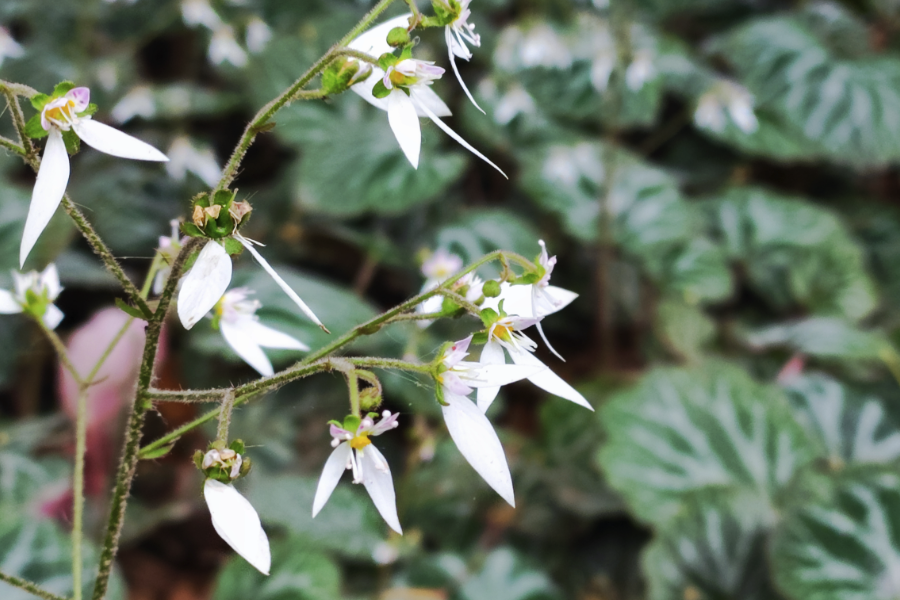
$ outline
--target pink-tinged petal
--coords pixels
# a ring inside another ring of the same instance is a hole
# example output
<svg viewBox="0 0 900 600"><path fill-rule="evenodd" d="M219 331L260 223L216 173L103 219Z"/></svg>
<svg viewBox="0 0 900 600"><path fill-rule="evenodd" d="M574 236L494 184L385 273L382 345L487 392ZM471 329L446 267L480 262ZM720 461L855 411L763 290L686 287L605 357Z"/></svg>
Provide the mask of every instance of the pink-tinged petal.
<svg viewBox="0 0 900 600"><path fill-rule="evenodd" d="M390 126L403 152L414 168L418 167L421 145L421 129L415 107L411 99L402 91L394 91L388 97L388 116Z"/></svg>
<svg viewBox="0 0 900 600"><path fill-rule="evenodd" d="M22 312L23 310L20 304L15 299L15 298L11 292L7 290L0 290L0 314L17 314Z"/></svg>
<svg viewBox="0 0 900 600"><path fill-rule="evenodd" d="M65 192L70 172L69 160L61 132L55 127L51 127L34 188L20 248L20 269L23 265L27 257L56 210Z"/></svg>
<svg viewBox="0 0 900 600"><path fill-rule="evenodd" d="M447 392L461 396L468 396L473 390L472 388L463 383L458 374L452 371L446 371L441 376L441 384L446 392Z"/></svg>
<svg viewBox="0 0 900 600"><path fill-rule="evenodd" d="M317 486L316 492L312 509L312 516L315 517L321 510L324 506L336 487L346 467L352 450L348 442L343 442L330 455L325 464Z"/></svg>
<svg viewBox="0 0 900 600"><path fill-rule="evenodd" d="M451 394L445 394L444 400L448 404L441 409L450 435L460 452L481 477L505 500L514 508L515 504L511 477L502 445L487 417L469 399Z"/></svg>
<svg viewBox="0 0 900 600"><path fill-rule="evenodd" d="M298 295L270 265L253 246L251 242L237 233L235 237L251 254L276 283L298 306L305 315L322 329L328 331L312 311Z"/></svg>
<svg viewBox="0 0 900 600"><path fill-rule="evenodd" d="M378 436L397 427L398 423L399 413L393 413L386 417L384 417L371 429L370 434L372 436Z"/></svg>
<svg viewBox="0 0 900 600"><path fill-rule="evenodd" d="M360 459L362 470L362 482L373 501L378 511L387 523L393 530L402 535L402 531L397 513L396 500L390 469L385 458L375 446L370 444L364 448Z"/></svg>
<svg viewBox="0 0 900 600"><path fill-rule="evenodd" d="M346 441L350 438L345 437L347 436L353 437L353 433L346 430L333 424L330 424L330 435L342 441Z"/></svg>
<svg viewBox="0 0 900 600"><path fill-rule="evenodd" d="M53 304L48 305L44 315L43 314L42 320L47 327L51 330L55 330L57 326L61 323L64 318L63 312Z"/></svg>
<svg viewBox="0 0 900 600"><path fill-rule="evenodd" d="M223 321L220 322L220 330L225 340L236 354L259 373L267 377L273 375L274 371L271 363L263 351L243 325L253 321L250 319L243 319L235 323Z"/></svg>
<svg viewBox="0 0 900 600"><path fill-rule="evenodd" d="M75 106L74 107L76 113L82 112L88 108L90 101L90 90L86 87L78 87L71 90L65 94L65 97L73 101Z"/></svg>
<svg viewBox="0 0 900 600"><path fill-rule="evenodd" d="M231 258L221 244L210 240L201 251L195 263L189 272L183 277L177 301L177 312L184 327L189 330L214 307L224 294L230 282L232 274L232 265Z"/></svg>
<svg viewBox="0 0 900 600"><path fill-rule="evenodd" d="M415 92L416 96L416 111L418 116L423 118L428 117L427 113L419 106L424 106L434 114L440 117L447 117L452 116L452 112L440 97L429 87L418 87Z"/></svg>
<svg viewBox="0 0 900 600"><path fill-rule="evenodd" d="M474 388L479 388L505 385L531 377L547 367L528 365L490 364L484 365L472 362L463 362L462 365L468 368L462 377L464 384Z"/></svg>
<svg viewBox="0 0 900 600"><path fill-rule="evenodd" d="M535 296L535 307L538 313L536 316L544 317L557 312L561 310L578 298L579 294L563 288L548 285L547 287L538 290Z"/></svg>
<svg viewBox="0 0 900 600"><path fill-rule="evenodd" d="M444 365L451 368L461 361L467 356L469 346L474 335L471 335L466 338L453 343L446 351L443 360Z"/></svg>
<svg viewBox="0 0 900 600"><path fill-rule="evenodd" d="M207 479L204 485L204 495L212 517L213 526L220 537L250 564L264 574L268 576L271 566L271 557L269 543L257 513L250 503L234 487L212 479Z"/></svg>
<svg viewBox="0 0 900 600"><path fill-rule="evenodd" d="M563 380L550 369L546 368L527 378L533 383L533 384L555 395L573 402L593 411L593 407L588 403L584 396ZM509 349L509 353L514 363L521 365L542 366L547 366L531 353L524 350Z"/></svg>
<svg viewBox="0 0 900 600"><path fill-rule="evenodd" d="M484 114L486 114L484 110L478 105L473 96L465 84L458 70L456 63L456 56L460 56L468 60L469 58L454 51L454 41L452 32L450 27L445 27L445 36L448 47L449 58L452 69L461 87L468 98L477 109Z"/></svg>
<svg viewBox="0 0 900 600"><path fill-rule="evenodd" d="M84 118L76 121L73 125L74 130L81 140L95 149L110 155L128 159L159 162L165 162L169 160L164 154L152 146L116 129L91 119Z"/></svg>
<svg viewBox="0 0 900 600"><path fill-rule="evenodd" d="M259 346L266 348L287 349L306 351L310 349L307 345L287 334L264 325L253 319L247 319L247 323L243 324L243 328Z"/></svg>
<svg viewBox="0 0 900 600"><path fill-rule="evenodd" d="M421 108L425 115L430 119L441 129L448 135L469 151L493 167L507 179L509 178L500 168L472 146L448 126L427 106L420 102L416 102L416 107ZM413 101L417 101L420 96L420 89L413 89L411 92Z"/></svg>
<svg viewBox="0 0 900 600"><path fill-rule="evenodd" d="M499 342L493 340L487 342L483 347L479 362L482 365L504 365L506 361L503 349ZM477 403L480 410L485 413L496 398L500 390L500 385L495 386L489 386L479 387L477 391Z"/></svg>

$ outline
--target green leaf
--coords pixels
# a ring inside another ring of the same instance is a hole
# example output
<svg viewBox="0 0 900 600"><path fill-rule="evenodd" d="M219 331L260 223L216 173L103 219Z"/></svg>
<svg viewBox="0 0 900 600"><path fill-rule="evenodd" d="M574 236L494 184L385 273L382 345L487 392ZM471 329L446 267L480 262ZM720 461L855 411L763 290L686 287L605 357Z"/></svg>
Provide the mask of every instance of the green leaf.
<svg viewBox="0 0 900 600"><path fill-rule="evenodd" d="M38 93L31 97L30 101L33 107L38 111L42 111L45 105L53 99L49 95ZM37 116L40 118L40 115Z"/></svg>
<svg viewBox="0 0 900 600"><path fill-rule="evenodd" d="M773 539L771 562L776 583L793 600L888 600L898 597L897 566L900 562L900 539L896 536L900 528L900 480L895 467L885 469L860 471L833 478L819 477L793 509L786 514Z"/></svg>
<svg viewBox="0 0 900 600"><path fill-rule="evenodd" d="M115 303L117 307L130 316L135 318L142 319L148 319L153 315L146 315L138 308L130 305L122 299L117 297L115 299Z"/></svg>
<svg viewBox="0 0 900 600"><path fill-rule="evenodd" d="M49 131L43 128L41 121L41 114L36 114L27 121L25 127L25 134L32 139L40 139L49 136Z"/></svg>
<svg viewBox="0 0 900 600"><path fill-rule="evenodd" d="M863 396L849 389L836 380L826 375L815 373L794 378L785 383L785 388L798 420L818 444L820 453L832 468L839 468L844 465L891 462L900 458L900 425L894 415L889 415L886 405L880 398Z"/></svg>
<svg viewBox="0 0 900 600"><path fill-rule="evenodd" d="M232 256L236 256L241 254L244 249L243 245L237 240L232 237L224 238L224 247L227 253Z"/></svg>
<svg viewBox="0 0 900 600"><path fill-rule="evenodd" d="M739 599L744 600L775 600L781 597L774 589L769 579L765 553L768 531L775 516L765 510L765 502L752 494L726 494L705 492L692 495L686 505L687 510L664 529L660 531L643 556L643 567L649 582L648 600L692 599L699 600Z"/></svg>
<svg viewBox="0 0 900 600"><path fill-rule="evenodd" d="M71 81L62 81L53 88L52 97L57 98L63 96L70 91L76 87L75 83Z"/></svg>
<svg viewBox="0 0 900 600"><path fill-rule="evenodd" d="M758 349L776 346L784 346L808 355L827 359L844 360L878 361L885 359L892 350L890 344L881 332L863 330L841 319L824 317L817 317L763 328L747 333L745 337L748 344Z"/></svg>
<svg viewBox="0 0 900 600"><path fill-rule="evenodd" d="M153 450L149 452L142 452L140 456L141 460L149 460L161 458L169 454L175 445L178 440L177 439L169 444L163 446L159 448Z"/></svg>
<svg viewBox="0 0 900 600"><path fill-rule="evenodd" d="M460 600L481 600L485 599L508 600L547 600L560 598L547 574L529 566L510 548L499 548L490 553L485 559L482 570L464 583L459 590Z"/></svg>
<svg viewBox="0 0 900 600"><path fill-rule="evenodd" d="M313 549L305 540L293 537L272 542L272 575L268 577L260 573L240 557L234 557L220 573L213 596L213 600L245 600L249 598L256 600L333 600L340 597L340 570L329 558Z"/></svg>
<svg viewBox="0 0 900 600"><path fill-rule="evenodd" d="M716 329L715 322L703 312L699 306L688 304L682 301L669 299L662 302L657 309L656 326L657 334L666 345L668 349L684 360L694 362L698 361L703 355L705 347L715 335Z"/></svg>
<svg viewBox="0 0 900 600"><path fill-rule="evenodd" d="M741 370L726 363L710 362L699 367L688 369L657 369L649 373L632 389L616 395L599 413L608 438L598 457L610 483L623 494L636 516L644 521L658 524L666 521L681 509L686 495L704 489L740 489L759 490L773 507L780 501L784 488L796 470L814 458L815 447L794 419L781 390L756 383Z"/></svg>

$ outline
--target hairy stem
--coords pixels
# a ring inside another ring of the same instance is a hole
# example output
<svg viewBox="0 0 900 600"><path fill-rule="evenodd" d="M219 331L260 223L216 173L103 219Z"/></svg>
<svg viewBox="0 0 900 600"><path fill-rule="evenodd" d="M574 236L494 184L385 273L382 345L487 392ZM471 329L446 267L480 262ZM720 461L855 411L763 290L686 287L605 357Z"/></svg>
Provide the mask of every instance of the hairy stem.
<svg viewBox="0 0 900 600"><path fill-rule="evenodd" d="M26 151L21 146L17 144L13 141L3 136L0 136L0 147L4 147L12 151L21 156L26 156Z"/></svg>
<svg viewBox="0 0 900 600"><path fill-rule="evenodd" d="M0 572L0 580L12 586L22 590L40 598L47 600L67 600L67 599L42 589L36 584L27 580Z"/></svg>
<svg viewBox="0 0 900 600"><path fill-rule="evenodd" d="M375 57L363 52L348 48L341 48L332 52L337 56L345 56L352 57L367 63L377 66L378 64L378 57Z"/></svg>
<svg viewBox="0 0 900 600"><path fill-rule="evenodd" d="M86 451L87 421L87 411L86 407L87 395L87 385L81 384L78 394L76 405L76 444L74 461L73 486L72 550L73 600L82 600L82 584L83 562L82 551L84 500L84 462Z"/></svg>
<svg viewBox="0 0 900 600"><path fill-rule="evenodd" d="M223 397L219 411L219 420L217 430L217 441L222 442L227 444L231 418L236 398L234 390L228 390Z"/></svg>
<svg viewBox="0 0 900 600"><path fill-rule="evenodd" d="M56 333L51 329L39 318L34 318L36 322L53 347L63 367L71 374L75 381L79 386L83 386L85 381L75 367L69 358L67 349L62 341Z"/></svg>
<svg viewBox="0 0 900 600"><path fill-rule="evenodd" d="M357 417L361 416L360 408L359 387L358 378L355 369L349 369L345 374L347 381L349 396L351 413Z"/></svg>

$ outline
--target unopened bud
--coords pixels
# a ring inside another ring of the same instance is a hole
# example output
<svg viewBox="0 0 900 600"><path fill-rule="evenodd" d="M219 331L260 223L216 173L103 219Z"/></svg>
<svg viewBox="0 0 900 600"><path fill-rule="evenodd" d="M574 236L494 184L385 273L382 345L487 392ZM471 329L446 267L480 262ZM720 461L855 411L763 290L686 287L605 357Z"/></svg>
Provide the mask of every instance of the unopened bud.
<svg viewBox="0 0 900 600"><path fill-rule="evenodd" d="M405 27L396 27L391 29L387 36L387 44L395 48L405 46L410 43L410 38L409 33Z"/></svg>
<svg viewBox="0 0 900 600"><path fill-rule="evenodd" d="M483 284L482 290L483 296L492 298L499 296L501 291L499 282L495 280L489 280Z"/></svg>
<svg viewBox="0 0 900 600"><path fill-rule="evenodd" d="M372 66L366 63L362 63L358 60L354 58L346 58L333 61L322 73L322 89L329 95L335 95L346 91L349 87L366 79L372 72Z"/></svg>
<svg viewBox="0 0 900 600"><path fill-rule="evenodd" d="M365 412L373 411L379 407L382 401L382 395L376 387L366 387L360 391L360 408Z"/></svg>

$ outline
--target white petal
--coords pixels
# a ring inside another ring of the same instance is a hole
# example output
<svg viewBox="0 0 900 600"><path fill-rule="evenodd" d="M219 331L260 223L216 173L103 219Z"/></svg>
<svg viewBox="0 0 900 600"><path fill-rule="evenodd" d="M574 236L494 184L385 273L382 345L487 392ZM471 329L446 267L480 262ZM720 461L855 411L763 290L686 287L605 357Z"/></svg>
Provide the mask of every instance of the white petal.
<svg viewBox="0 0 900 600"><path fill-rule="evenodd" d="M391 128L403 152L414 168L418 166L421 144L421 131L416 108L410 98L401 89L391 93L388 97L388 117Z"/></svg>
<svg viewBox="0 0 900 600"><path fill-rule="evenodd" d="M80 119L73 124L73 128L81 140L90 146L104 153L123 158L146 161L167 162L168 158L161 152L148 144L109 126L90 119Z"/></svg>
<svg viewBox="0 0 900 600"><path fill-rule="evenodd" d="M249 319L244 326L245 331L249 334L258 345L266 348L287 349L308 351L310 347L287 334L266 326L255 320Z"/></svg>
<svg viewBox="0 0 900 600"><path fill-rule="evenodd" d="M348 442L343 442L331 453L324 466L318 484L314 500L312 511L312 516L315 517L321 510L324 506L336 487L346 467L350 454L352 450Z"/></svg>
<svg viewBox="0 0 900 600"><path fill-rule="evenodd" d="M469 151L486 162L508 179L508 177L501 169L468 143L441 120L429 107L422 103L418 102L418 98L421 90L415 88L412 92L412 97L416 102L416 106L421 109L426 115L431 120L448 135Z"/></svg>
<svg viewBox="0 0 900 600"><path fill-rule="evenodd" d="M500 295L493 298L486 298L483 307L499 310L499 305L502 300L503 303L503 310L509 315L515 315L528 318L533 317L532 289L533 285L512 285L505 282L500 285Z"/></svg>
<svg viewBox="0 0 900 600"><path fill-rule="evenodd" d="M20 248L20 269L24 264L25 260L42 232L49 222L64 195L70 172L69 160L61 132L53 126L50 131L33 191Z"/></svg>
<svg viewBox="0 0 900 600"><path fill-rule="evenodd" d="M580 393L549 369L545 369L527 378L535 385L555 395L571 401L593 411L593 408ZM520 365L545 366L541 361L530 352L523 350L516 350L514 349L509 351L510 356L515 363Z"/></svg>
<svg viewBox="0 0 900 600"><path fill-rule="evenodd" d="M63 288L61 287L57 268L55 264L51 262L40 275L40 285L45 288L46 288L48 297L51 301L56 299L59 295Z"/></svg>
<svg viewBox="0 0 900 600"><path fill-rule="evenodd" d="M239 234L233 237L239 240L242 244L285 293L294 301L306 316L321 328L327 332L327 330L321 322L307 305L281 277L260 254L253 246L251 242Z"/></svg>
<svg viewBox="0 0 900 600"><path fill-rule="evenodd" d="M458 70L455 59L456 55L454 51L454 41L452 38L451 27L445 27L445 37L448 49L450 63L459 83L466 95L475 107L484 114L486 114L484 110L478 105L471 93L465 84Z"/></svg>
<svg viewBox="0 0 900 600"><path fill-rule="evenodd" d="M14 295L9 290L0 290L0 314L17 314L22 312L23 310L20 304L15 299Z"/></svg>
<svg viewBox="0 0 900 600"><path fill-rule="evenodd" d="M211 310L224 294L230 282L232 274L232 265L231 258L220 244L214 241L209 241L201 251L191 270L183 277L177 303L177 312L184 327L189 330L205 315Z"/></svg>
<svg viewBox="0 0 900 600"><path fill-rule="evenodd" d="M246 324L253 323L252 319L243 319L233 324L222 320L220 324L221 333L228 344L241 358L263 376L270 376L274 374L272 364L249 332L244 328Z"/></svg>
<svg viewBox="0 0 900 600"><path fill-rule="evenodd" d="M525 379L536 374L545 368L533 365L490 364L484 365L465 361L460 364L471 369L460 375L463 383L474 388L478 388L507 385L511 383Z"/></svg>
<svg viewBox="0 0 900 600"><path fill-rule="evenodd" d="M566 289L550 285L545 288L537 295L536 306L539 315L530 315L543 317L557 312L566 307L577 298L579 294Z"/></svg>
<svg viewBox="0 0 900 600"><path fill-rule="evenodd" d="M515 504L511 477L502 446L491 424L481 410L467 398L445 393L444 400L448 405L441 407L449 433L461 453L481 477L502 497L514 508Z"/></svg>
<svg viewBox="0 0 900 600"><path fill-rule="evenodd" d="M506 363L504 352L502 346L496 341L489 341L484 345L479 361L481 365L502 365ZM484 414L500 392L500 385L492 387L480 387L477 391L477 401L478 407Z"/></svg>
<svg viewBox="0 0 900 600"><path fill-rule="evenodd" d="M408 27L409 21L411 14L404 14L391 19L382 23L363 33L352 41L348 46L349 48L369 54L376 59L385 53L394 50L387 43L387 34L393 29L397 27Z"/></svg>
<svg viewBox="0 0 900 600"><path fill-rule="evenodd" d="M235 551L263 574L268 575L271 567L271 557L268 539L262 527L257 513L250 503L232 486L208 478L204 486L204 495L212 517L212 522L216 531Z"/></svg>
<svg viewBox="0 0 900 600"><path fill-rule="evenodd" d="M445 117L452 116L452 112L440 97L429 87L419 87L416 91L416 96L417 104L425 106L434 114L440 117ZM417 105L416 111L419 117L428 117L427 113Z"/></svg>
<svg viewBox="0 0 900 600"><path fill-rule="evenodd" d="M42 320L49 329L54 330L64 318L64 313L57 307L53 304L49 304L47 308L45 314L43 315Z"/></svg>
<svg viewBox="0 0 900 600"><path fill-rule="evenodd" d="M370 444L364 448L361 459L362 467L362 481L378 511L390 527L398 533L402 535L402 529L400 525L397 513L395 493L389 467L385 458L375 446Z"/></svg>

